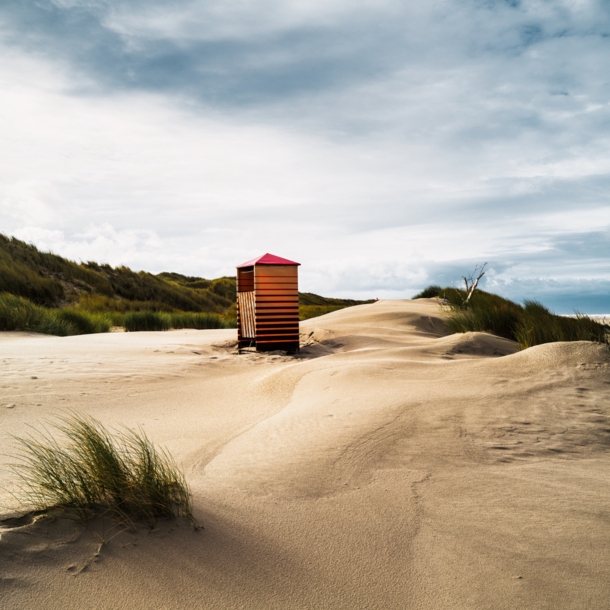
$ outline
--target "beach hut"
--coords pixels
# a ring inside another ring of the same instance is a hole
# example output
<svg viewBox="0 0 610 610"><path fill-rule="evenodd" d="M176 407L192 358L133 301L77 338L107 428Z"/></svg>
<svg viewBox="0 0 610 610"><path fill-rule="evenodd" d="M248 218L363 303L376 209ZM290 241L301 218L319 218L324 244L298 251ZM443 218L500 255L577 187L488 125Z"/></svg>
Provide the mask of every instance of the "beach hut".
<svg viewBox="0 0 610 610"><path fill-rule="evenodd" d="M299 347L298 276L298 263L268 253L237 266L237 313L239 349L256 346L257 351L268 351L275 350L298 351Z"/></svg>

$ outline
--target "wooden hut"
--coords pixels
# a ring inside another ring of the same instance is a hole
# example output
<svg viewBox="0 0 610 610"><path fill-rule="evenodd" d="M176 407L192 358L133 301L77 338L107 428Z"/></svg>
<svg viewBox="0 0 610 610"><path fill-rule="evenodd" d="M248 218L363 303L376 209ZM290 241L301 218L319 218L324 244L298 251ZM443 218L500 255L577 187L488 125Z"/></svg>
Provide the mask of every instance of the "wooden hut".
<svg viewBox="0 0 610 610"><path fill-rule="evenodd" d="M237 313L239 349L247 347L256 347L257 351L268 351L275 350L298 351L299 347L298 276L298 263L268 253L237 266Z"/></svg>

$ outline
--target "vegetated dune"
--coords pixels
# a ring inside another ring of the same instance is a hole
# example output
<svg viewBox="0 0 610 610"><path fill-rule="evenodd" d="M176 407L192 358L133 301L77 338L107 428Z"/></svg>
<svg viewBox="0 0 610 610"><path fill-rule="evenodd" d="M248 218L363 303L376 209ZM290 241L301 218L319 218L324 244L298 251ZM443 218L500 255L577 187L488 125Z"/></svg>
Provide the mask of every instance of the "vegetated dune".
<svg viewBox="0 0 610 610"><path fill-rule="evenodd" d="M154 531L120 532L99 520L85 528L73 522L7 518L0 529L0 601L3 609L297 608L364 609L455 608L608 608L610 594L610 354L605 346L583 342L546 344L519 352L513 342L482 333L446 336L442 322L444 314L435 300L385 301L346 309L301 323L303 349L297 358L279 354L236 354L234 330L93 335L62 338L12 333L0 333L0 443L7 454L10 437L67 408L95 416L107 426L141 426L154 441L168 448L184 468L194 494L194 511L205 529L196 532L180 522L161 522ZM3 466L0 486L11 488ZM5 490L1 502L7 507L12 500Z"/></svg>

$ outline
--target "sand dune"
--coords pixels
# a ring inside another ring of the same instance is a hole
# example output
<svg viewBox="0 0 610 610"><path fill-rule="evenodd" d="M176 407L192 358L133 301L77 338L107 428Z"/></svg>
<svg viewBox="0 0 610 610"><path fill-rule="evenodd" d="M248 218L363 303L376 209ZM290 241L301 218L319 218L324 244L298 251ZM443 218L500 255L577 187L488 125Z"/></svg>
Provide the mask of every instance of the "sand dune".
<svg viewBox="0 0 610 610"><path fill-rule="evenodd" d="M54 338L22 333L0 333L0 444L7 453L11 435L68 408L93 415L109 426L142 426L157 443L166 446L183 466L193 490L196 516L206 528L195 533L185 524L163 521L156 530L118 533L100 520L84 528L66 520L9 519L11 499L6 489L0 493L5 520L0 528L0 606L5 609L364 608L369 609L508 608L610 608L610 355L604 347L587 343L549 344L518 352L513 342L480 333L446 336L442 322L444 314L434 300L386 301L346 309L302 323L302 352L297 359L280 354L235 354L234 331L177 331ZM4 456L0 486L11 488Z"/></svg>

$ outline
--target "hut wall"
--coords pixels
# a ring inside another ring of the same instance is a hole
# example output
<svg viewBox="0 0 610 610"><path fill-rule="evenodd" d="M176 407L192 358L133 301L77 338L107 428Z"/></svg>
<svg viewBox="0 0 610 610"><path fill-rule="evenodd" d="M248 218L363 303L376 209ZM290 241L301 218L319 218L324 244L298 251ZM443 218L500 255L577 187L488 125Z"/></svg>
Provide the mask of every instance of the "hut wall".
<svg viewBox="0 0 610 610"><path fill-rule="evenodd" d="M287 350L299 350L298 278L298 267L294 265L254 265L254 287L256 303L256 346L258 351L266 351L278 349Z"/></svg>
<svg viewBox="0 0 610 610"><path fill-rule="evenodd" d="M254 268L251 267L237 270L237 314L238 342L240 347L251 345L255 345L256 331L255 299L254 286Z"/></svg>

